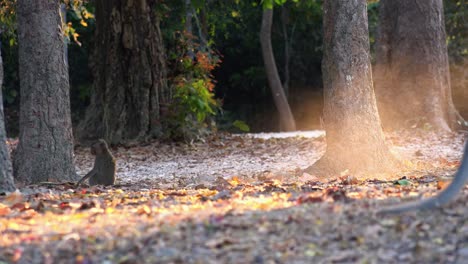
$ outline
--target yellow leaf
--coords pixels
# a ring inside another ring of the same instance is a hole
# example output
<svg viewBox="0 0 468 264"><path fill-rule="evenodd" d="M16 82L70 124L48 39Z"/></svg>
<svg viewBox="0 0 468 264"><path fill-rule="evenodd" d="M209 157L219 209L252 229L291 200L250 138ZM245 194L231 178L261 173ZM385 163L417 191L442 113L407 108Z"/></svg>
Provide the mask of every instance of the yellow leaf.
<svg viewBox="0 0 468 264"><path fill-rule="evenodd" d="M81 20L80 23L82 26L86 27L89 25L83 20Z"/></svg>
<svg viewBox="0 0 468 264"><path fill-rule="evenodd" d="M90 13L85 10L85 12L84 10L82 16L86 19L94 18L94 15Z"/></svg>
<svg viewBox="0 0 468 264"><path fill-rule="evenodd" d="M140 207L137 210L137 214L140 215L144 214L149 215L151 214L151 209L148 205L144 205Z"/></svg>

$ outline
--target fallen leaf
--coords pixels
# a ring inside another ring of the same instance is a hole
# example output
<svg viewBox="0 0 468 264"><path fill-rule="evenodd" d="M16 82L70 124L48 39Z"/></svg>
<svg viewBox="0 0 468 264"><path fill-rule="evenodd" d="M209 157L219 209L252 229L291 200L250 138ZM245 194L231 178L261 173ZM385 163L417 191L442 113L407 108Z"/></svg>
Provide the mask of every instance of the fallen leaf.
<svg viewBox="0 0 468 264"><path fill-rule="evenodd" d="M7 205L11 206L15 204L20 203L23 201L24 197L19 191L16 191L9 194L4 198L2 202Z"/></svg>
<svg viewBox="0 0 468 264"><path fill-rule="evenodd" d="M1 203L0 204L0 216L4 216L9 214L11 211L11 209L7 206Z"/></svg>
<svg viewBox="0 0 468 264"><path fill-rule="evenodd" d="M322 195L321 195L303 194L296 199L296 203L298 204L311 203L316 203L323 202L323 198Z"/></svg>
<svg viewBox="0 0 468 264"><path fill-rule="evenodd" d="M395 184L403 186L407 186L411 184L411 182L409 180L405 179L400 179L402 180L397 180L395 183Z"/></svg>
<svg viewBox="0 0 468 264"><path fill-rule="evenodd" d="M440 190L444 189L452 182L448 181L437 181L437 189Z"/></svg>

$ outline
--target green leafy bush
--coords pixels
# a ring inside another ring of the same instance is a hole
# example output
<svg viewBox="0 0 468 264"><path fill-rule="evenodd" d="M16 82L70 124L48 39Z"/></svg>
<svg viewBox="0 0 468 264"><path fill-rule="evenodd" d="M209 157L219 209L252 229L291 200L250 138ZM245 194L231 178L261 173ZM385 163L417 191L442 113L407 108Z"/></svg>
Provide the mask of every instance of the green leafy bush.
<svg viewBox="0 0 468 264"><path fill-rule="evenodd" d="M170 138L182 139L190 141L206 135L216 129L216 126L213 118L220 108L220 103L214 99L214 92L215 82L211 73L220 64L220 58L215 52L205 47L202 48L193 41L193 37L186 34L179 34L179 53L175 52L171 53L171 57L175 62L175 66L177 73L172 80L174 95L167 120L169 126L168 133Z"/></svg>

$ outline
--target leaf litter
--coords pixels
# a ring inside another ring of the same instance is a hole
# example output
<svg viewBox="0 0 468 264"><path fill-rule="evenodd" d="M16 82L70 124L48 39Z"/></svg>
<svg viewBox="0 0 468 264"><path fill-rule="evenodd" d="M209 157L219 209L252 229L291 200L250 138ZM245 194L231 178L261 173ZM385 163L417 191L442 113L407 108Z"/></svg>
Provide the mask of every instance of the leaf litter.
<svg viewBox="0 0 468 264"><path fill-rule="evenodd" d="M375 211L385 205L434 195L447 185L459 165L464 135L454 134L441 136L425 131L407 131L385 135L392 151L414 169L395 176L395 180L387 181L378 179L360 180L346 172L326 182L314 181L300 181L302 170L320 158L327 146L322 134L287 137L283 135L221 135L200 143L182 144L155 142L142 146L112 148L118 163L117 185L113 187L92 186L76 187L72 184L26 186L15 192L0 197L0 263L356 263L461 263L468 258L468 188L464 189L458 200L438 210L408 213L398 216L379 216ZM92 166L93 159L87 148L76 148L77 173L84 175Z"/></svg>

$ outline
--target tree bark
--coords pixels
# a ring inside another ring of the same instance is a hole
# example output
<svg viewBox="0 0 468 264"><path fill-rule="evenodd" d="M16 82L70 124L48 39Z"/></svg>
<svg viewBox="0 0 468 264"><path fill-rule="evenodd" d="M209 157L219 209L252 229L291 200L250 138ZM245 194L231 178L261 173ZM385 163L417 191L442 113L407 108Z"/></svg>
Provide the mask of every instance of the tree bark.
<svg viewBox="0 0 468 264"><path fill-rule="evenodd" d="M187 52L189 57L193 60L195 56L192 38L193 36L193 26L192 22L193 18L193 13L194 9L192 6L191 0L185 0L186 15L185 18L186 19L185 24L185 30L188 35L189 35L189 39L187 40L188 52Z"/></svg>
<svg viewBox="0 0 468 264"><path fill-rule="evenodd" d="M453 104L451 92L443 7L443 0L381 0L380 5L380 22L376 44L375 87L379 110L384 128L392 130L410 127L416 125L430 125L434 130L449 131L464 123Z"/></svg>
<svg viewBox="0 0 468 264"><path fill-rule="evenodd" d="M3 80L3 64L1 54L1 49L0 51L0 194L6 192L10 192L15 190L15 186L13 182L12 166L9 153L6 144L6 135L4 122L5 118L4 119L3 102L2 94Z"/></svg>
<svg viewBox="0 0 468 264"><path fill-rule="evenodd" d="M281 22L284 44L284 74L283 89L285 93L286 98L290 97L289 96L290 71L290 50L291 48L290 41L287 30L287 25L288 21L289 11L285 5L281 6Z"/></svg>
<svg viewBox="0 0 468 264"><path fill-rule="evenodd" d="M368 172L386 172L393 171L396 167L397 163L386 146L378 115L372 81L368 33L368 25L366 0L349 1L345 0L326 0L323 7L324 13L323 21L324 31L324 55L322 65L324 88L324 123L326 131L327 147L326 153L320 160L304 171L317 176L338 176L342 172L347 170L359 177L365 177Z"/></svg>
<svg viewBox="0 0 468 264"><path fill-rule="evenodd" d="M96 0L96 14L95 51L90 63L94 77L93 92L91 98L91 103L86 112L85 118L79 125L77 134L80 140L92 140L98 138L103 138L111 144L123 143L129 141L141 141L151 137L158 136L162 133L161 122L161 110L163 105L169 103L171 95L166 82L166 72L164 50L158 19L154 10L154 6L158 2L153 0L144 0L136 2L131 0L118 0L114 1Z"/></svg>
<svg viewBox="0 0 468 264"><path fill-rule="evenodd" d="M73 141L70 108L68 66L66 62L62 26L60 15L60 1L36 0L18 0L17 9L19 54L20 98L20 127L19 142L14 159L14 174L17 180L24 183L34 183L44 181L72 181L77 179L73 163Z"/></svg>
<svg viewBox="0 0 468 264"><path fill-rule="evenodd" d="M287 131L294 131L296 128L295 121L282 86L276 65L271 42L271 30L273 18L273 9L264 9L263 12L261 29L260 36L260 40L262 48L262 52L267 78L274 100L274 102L279 113L280 119L281 127Z"/></svg>

